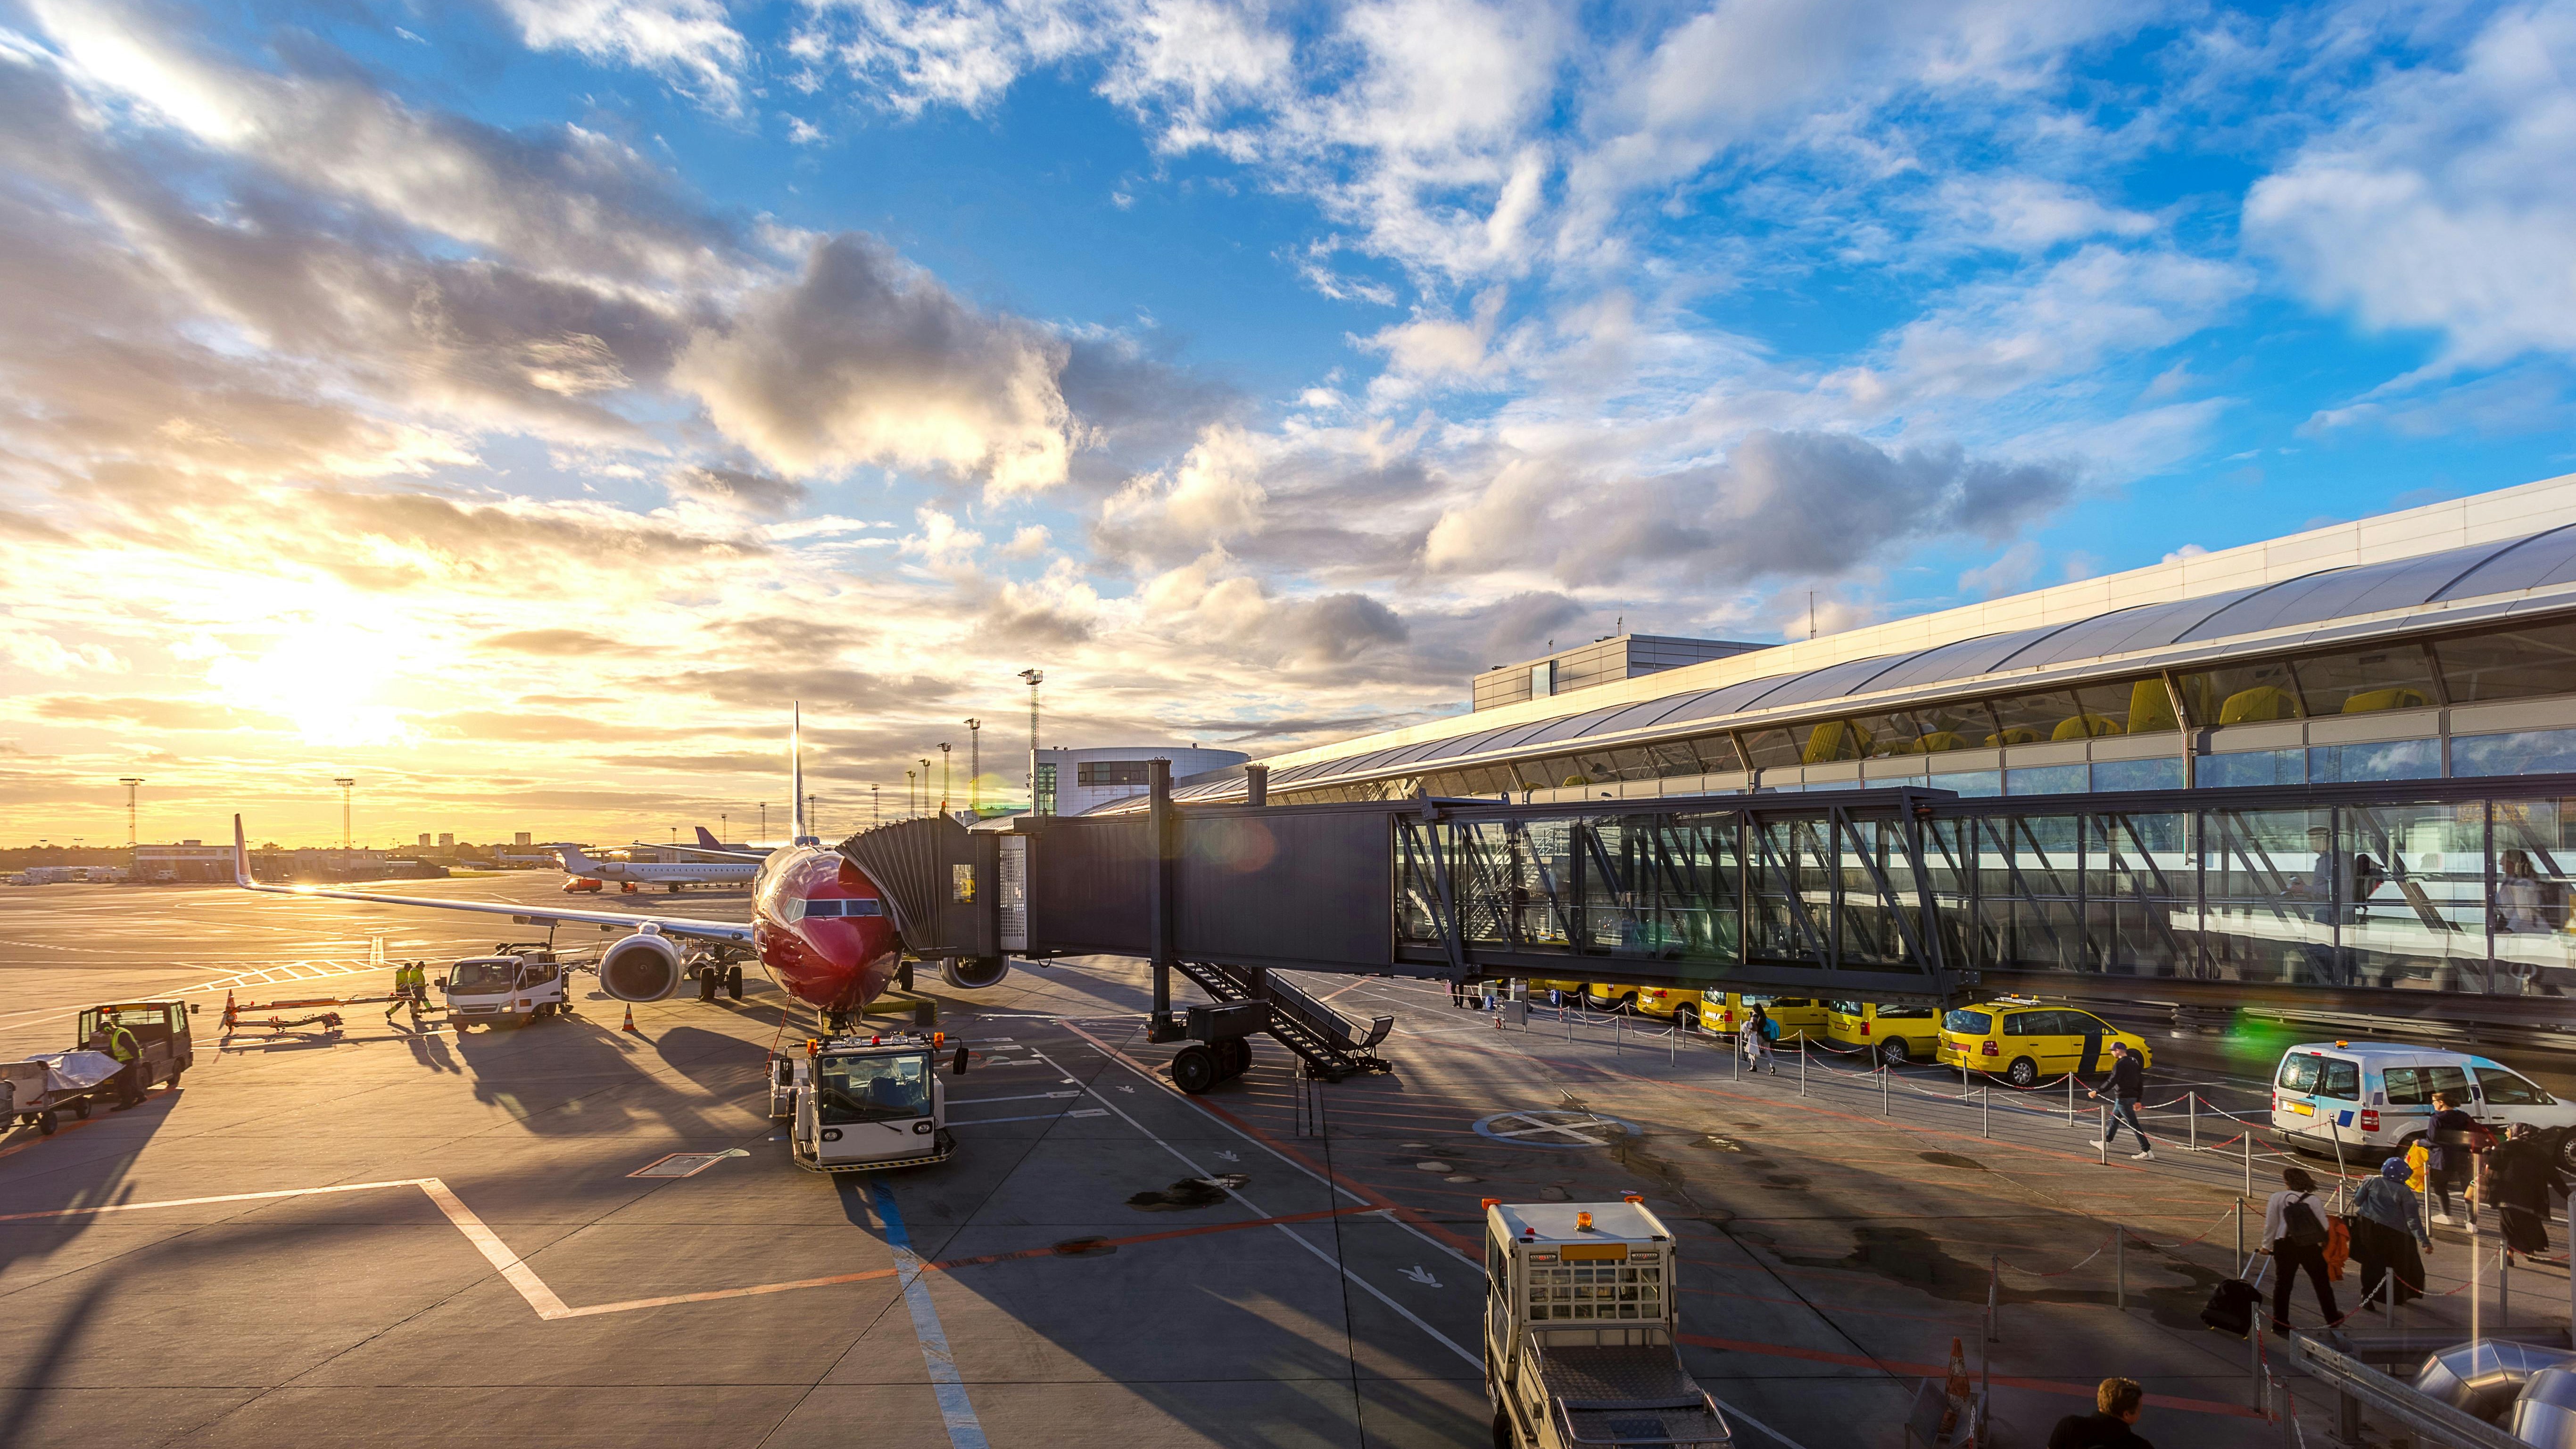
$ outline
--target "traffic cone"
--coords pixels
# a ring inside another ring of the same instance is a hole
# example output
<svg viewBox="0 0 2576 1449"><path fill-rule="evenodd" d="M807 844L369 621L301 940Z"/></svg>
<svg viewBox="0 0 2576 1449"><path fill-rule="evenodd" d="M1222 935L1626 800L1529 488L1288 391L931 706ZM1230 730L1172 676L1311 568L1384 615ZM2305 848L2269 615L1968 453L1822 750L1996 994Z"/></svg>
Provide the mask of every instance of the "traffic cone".
<svg viewBox="0 0 2576 1449"><path fill-rule="evenodd" d="M1967 1423L1972 1390L1964 1359L1962 1339L1954 1337L1948 1369L1941 1432L1946 1434L1958 1431Z"/></svg>
<svg viewBox="0 0 2576 1449"><path fill-rule="evenodd" d="M631 1002L625 1007L624 1020L620 1030L625 1033L641 1035L633 1016Z"/></svg>
<svg viewBox="0 0 2576 1449"><path fill-rule="evenodd" d="M221 1021L222 1032L227 1035L231 1033L237 1020L238 1010L232 990L228 989L226 1002Z"/></svg>

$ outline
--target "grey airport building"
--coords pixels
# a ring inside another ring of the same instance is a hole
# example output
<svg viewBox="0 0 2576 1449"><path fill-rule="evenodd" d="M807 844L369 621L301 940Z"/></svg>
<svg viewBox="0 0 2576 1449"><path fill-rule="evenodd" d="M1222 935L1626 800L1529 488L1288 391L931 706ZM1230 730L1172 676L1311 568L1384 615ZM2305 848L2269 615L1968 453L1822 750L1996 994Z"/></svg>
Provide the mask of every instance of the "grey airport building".
<svg viewBox="0 0 2576 1449"><path fill-rule="evenodd" d="M1502 974L1941 998L2006 989L2170 1003L2180 1017L2255 1004L2564 1030L2576 962L2576 476L2569 476L1773 647L1628 635L1488 672L1463 715L1179 778L1171 794L1178 817L1263 811L1359 813L1386 835L1384 905L1392 962ZM1111 816L1142 812L1142 798L1102 806Z"/></svg>

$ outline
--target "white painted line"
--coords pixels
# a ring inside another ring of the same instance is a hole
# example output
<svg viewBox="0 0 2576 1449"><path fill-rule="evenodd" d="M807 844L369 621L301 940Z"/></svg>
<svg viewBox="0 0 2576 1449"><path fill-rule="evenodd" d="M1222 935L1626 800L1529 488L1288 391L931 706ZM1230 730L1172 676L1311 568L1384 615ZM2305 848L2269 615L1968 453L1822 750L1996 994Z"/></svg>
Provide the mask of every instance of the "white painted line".
<svg viewBox="0 0 2576 1449"><path fill-rule="evenodd" d="M956 1126L976 1126L1042 1120L1060 1120L1070 1118L1090 1118L1106 1116L1106 1112L1094 1109L1072 1111L957 1122Z"/></svg>
<svg viewBox="0 0 2576 1449"><path fill-rule="evenodd" d="M1423 1332L1468 1362L1482 1368L1482 1356L1467 1350L1344 1265L1335 1257L1283 1223L1274 1223L1272 1228L1341 1273L1347 1280L1370 1294ZM1190 1168L1202 1179L1214 1179L1216 1175L1147 1128L1096 1090L1086 1087L1086 1091L1143 1135ZM1226 1193L1258 1218L1275 1217L1236 1189L1226 1188ZM1283 1156L1281 1160L1296 1164Z"/></svg>
<svg viewBox="0 0 2576 1449"><path fill-rule="evenodd" d="M543 1319L554 1320L570 1316L570 1310L522 1259L512 1251L437 1178L422 1179L420 1185L441 1210L512 1286L517 1289Z"/></svg>
<svg viewBox="0 0 2576 1449"><path fill-rule="evenodd" d="M117 1203L0 1215L0 1221L14 1221L261 1200L416 1186L435 1179L403 1179L320 1187L221 1195L161 1201Z"/></svg>
<svg viewBox="0 0 2576 1449"><path fill-rule="evenodd" d="M999 1102L1074 1098L1080 1095L1077 1090L972 1099L948 1098L948 1106L957 1106Z"/></svg>
<svg viewBox="0 0 2576 1449"><path fill-rule="evenodd" d="M885 1183L870 1182L871 1196L895 1264L952 1449L990 1449L958 1373L950 1346L923 1276L926 1268L911 1246L906 1226Z"/></svg>

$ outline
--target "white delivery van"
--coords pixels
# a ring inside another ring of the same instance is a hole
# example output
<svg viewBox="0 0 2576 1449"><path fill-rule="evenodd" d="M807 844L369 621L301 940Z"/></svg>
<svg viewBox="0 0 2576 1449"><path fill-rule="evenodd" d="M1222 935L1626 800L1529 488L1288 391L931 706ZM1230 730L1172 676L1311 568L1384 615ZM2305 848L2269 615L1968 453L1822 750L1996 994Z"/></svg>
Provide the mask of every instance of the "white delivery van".
<svg viewBox="0 0 2576 1449"><path fill-rule="evenodd" d="M2576 1104L2565 1103L2529 1079L2486 1057L2394 1042L2311 1042L2288 1048L2277 1067L2272 1094L2272 1125L2295 1149L2323 1157L2341 1156L2351 1166L2365 1167L2405 1149L2423 1136L2433 1113L2433 1095L2448 1091L2475 1119L2499 1132L2517 1122L2544 1128L2576 1126ZM2576 1171L2576 1132L2562 1143L2562 1164Z"/></svg>

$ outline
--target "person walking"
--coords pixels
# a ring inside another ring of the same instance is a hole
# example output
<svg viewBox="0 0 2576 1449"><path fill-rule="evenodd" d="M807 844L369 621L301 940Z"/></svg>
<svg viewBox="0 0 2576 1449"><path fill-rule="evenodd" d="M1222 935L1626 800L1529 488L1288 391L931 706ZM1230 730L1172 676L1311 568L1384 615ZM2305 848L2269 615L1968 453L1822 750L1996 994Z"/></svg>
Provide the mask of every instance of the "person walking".
<svg viewBox="0 0 2576 1449"><path fill-rule="evenodd" d="M2102 1380L2097 1388L2097 1413L2087 1416L2069 1415L2059 1421L2046 1442L2046 1449L2154 1449L2150 1442L2135 1433L2134 1426L2143 1412L2143 1387L2132 1379L2113 1377Z"/></svg>
<svg viewBox="0 0 2576 1449"><path fill-rule="evenodd" d="M2418 1199L2409 1185L2411 1169L2403 1156L2385 1159L2378 1175L2363 1182L2355 1195L2351 1226L2352 1255L2361 1264L2362 1303L2391 1301L2400 1306L2422 1295L2425 1279L2421 1253L2432 1246ZM2382 1278L2391 1279L2382 1298Z"/></svg>
<svg viewBox="0 0 2576 1449"><path fill-rule="evenodd" d="M396 968L393 994L384 1017L390 1021L398 1011L408 1006L413 1026L417 1028L421 1023L427 988L425 966L422 962L404 962Z"/></svg>
<svg viewBox="0 0 2576 1449"><path fill-rule="evenodd" d="M1757 1003L1740 1034L1749 1071L1760 1072L1766 1063L1773 1074L1778 1074L1774 1045L1779 1035L1778 1025L1768 1017L1766 1009Z"/></svg>
<svg viewBox="0 0 2576 1449"><path fill-rule="evenodd" d="M125 1026L102 1013L101 1025L93 1034L90 1048L110 1056L118 1063L118 1071L112 1079L119 1099L115 1110L122 1111L139 1104L143 1094L138 1082L140 1050L138 1041Z"/></svg>
<svg viewBox="0 0 2576 1449"><path fill-rule="evenodd" d="M2144 1062L2125 1042L2112 1043L2114 1061L2106 1088L2112 1095L2113 1110L2103 1136L2089 1144L2107 1149L2117 1143L2123 1124L2135 1134L2140 1150L2132 1155L2134 1160L2154 1160L2152 1145L2138 1117L2139 1104L2143 1096ZM2102 1091L2089 1089L2087 1096L2099 1100Z"/></svg>
<svg viewBox="0 0 2576 1449"><path fill-rule="evenodd" d="M2455 1188L2466 1188L2475 1164L2476 1140L2483 1132L2474 1117L2459 1108L2458 1100L2449 1090L2434 1094L2436 1110L2428 1126L2427 1141L2430 1146L2429 1182L2437 1207L2431 1222L2441 1225L2452 1225L2458 1220L2453 1216L2452 1193ZM2470 1212L2476 1211L2472 1198Z"/></svg>
<svg viewBox="0 0 2576 1449"><path fill-rule="evenodd" d="M2498 1212L2500 1229L2509 1250L2531 1258L2549 1256L2548 1224L2553 1189L2564 1193L2567 1185L2557 1166L2553 1142L2537 1133L2530 1123L2513 1124L2506 1140L2490 1153L2488 1187Z"/></svg>
<svg viewBox="0 0 2576 1449"><path fill-rule="evenodd" d="M2274 1194L2267 1200L2261 1251L2271 1256L2278 1271L2274 1286L2270 1329L2276 1337L2288 1335L2290 1302L2296 1275L2303 1268L2311 1278L2326 1326L2332 1326L2340 1317L2325 1256L2329 1234L2324 1201L2316 1195L2317 1183L2304 1169L2293 1166L2282 1171L2285 1190Z"/></svg>

